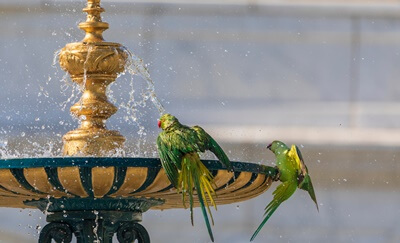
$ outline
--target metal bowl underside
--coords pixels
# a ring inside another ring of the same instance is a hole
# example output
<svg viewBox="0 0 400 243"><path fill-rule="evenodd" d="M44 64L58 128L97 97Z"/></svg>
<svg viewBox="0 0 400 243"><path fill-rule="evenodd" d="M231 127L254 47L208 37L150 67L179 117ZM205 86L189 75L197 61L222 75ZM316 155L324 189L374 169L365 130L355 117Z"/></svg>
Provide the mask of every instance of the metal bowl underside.
<svg viewBox="0 0 400 243"><path fill-rule="evenodd" d="M30 206L24 205L24 201L41 199L49 197L59 198L63 197L80 198L156 198L166 200L163 205L153 207L153 209L183 208L182 197L171 184L161 166L160 160L156 158L84 157L62 157L58 158L0 159L0 207L10 207L25 208ZM266 191L270 186L278 171L274 168L253 163L239 162L232 162L235 172L229 172L216 160L201 160L214 176L217 197L215 202L219 205L243 201L257 196Z"/></svg>

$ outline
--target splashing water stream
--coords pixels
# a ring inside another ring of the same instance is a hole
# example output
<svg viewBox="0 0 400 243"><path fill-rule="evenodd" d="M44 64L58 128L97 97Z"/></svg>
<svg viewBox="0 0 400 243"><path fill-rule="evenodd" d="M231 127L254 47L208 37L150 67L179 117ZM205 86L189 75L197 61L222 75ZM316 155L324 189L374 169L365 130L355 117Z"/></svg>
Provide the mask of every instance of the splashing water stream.
<svg viewBox="0 0 400 243"><path fill-rule="evenodd" d="M131 75L138 75L144 79L147 83L147 93L146 91L143 95L143 99L144 103L146 101L150 98L153 103L158 110L160 114L161 115L165 113L165 109L158 98L155 92L155 86L153 81L142 59L131 52L125 48L123 48L124 50L128 55L129 56L127 66L126 68Z"/></svg>
<svg viewBox="0 0 400 243"><path fill-rule="evenodd" d="M50 205L51 207L52 202L50 200L50 195L48 195L47 198L48 202L44 211L44 214L47 216L53 214L52 212L48 212Z"/></svg>
<svg viewBox="0 0 400 243"><path fill-rule="evenodd" d="M55 50L53 58L52 67L55 67L56 69L58 61L60 59L58 59L60 54L62 50L63 49L60 49L56 51Z"/></svg>
<svg viewBox="0 0 400 243"><path fill-rule="evenodd" d="M107 87L107 96L113 104L114 104L126 114L123 118L124 122L132 122L137 128L138 139L134 150L128 153L123 149L110 156L131 156L135 157L145 155L147 152L143 148L146 144L146 138L147 134L146 129L142 122L146 112L139 112L139 108L145 108L149 99L161 115L165 113L165 109L157 96L155 92L155 86L148 70L142 59L131 52L122 46L123 51L127 54L128 58L125 68L126 72L118 74L118 77L128 73L127 77L129 88L127 101L117 99L112 88L114 87L114 82ZM9 144L7 139L7 132L1 132L2 138L5 142L0 146L0 156L3 158L20 158L33 156L36 157L62 157L60 148L54 148L54 143L47 141L45 145L41 142L37 143L37 138L25 136L25 132L21 133L21 137L16 139L22 140L16 144L25 144L25 146L16 145L24 150L19 152L15 147L15 143ZM67 99L57 104L64 112L68 105L80 102L81 108L83 107L79 94L84 92L90 58L94 47L89 45L84 67L83 81L80 85L71 81L68 73L64 73L60 81L61 85L61 92ZM59 68L58 64L61 49L54 52L54 56L52 62L52 67L57 68L57 75ZM136 87L137 79L137 75L146 82L144 88L140 88ZM45 87L40 86L40 93L46 98L51 98ZM50 81L56 80L50 76L46 81L46 85L49 85ZM115 83L121 84L121 80ZM60 122L61 126L65 122ZM57 136L62 137L57 132Z"/></svg>
<svg viewBox="0 0 400 243"><path fill-rule="evenodd" d="M66 74L61 81L61 82L65 82L64 83L61 88L63 93L67 93L65 92L71 87L72 87L71 94L67 99L59 104L61 108L62 111L65 111L66 107L69 103L74 103L78 98L77 94L79 91L78 85L72 82L69 82L68 79L68 74Z"/></svg>

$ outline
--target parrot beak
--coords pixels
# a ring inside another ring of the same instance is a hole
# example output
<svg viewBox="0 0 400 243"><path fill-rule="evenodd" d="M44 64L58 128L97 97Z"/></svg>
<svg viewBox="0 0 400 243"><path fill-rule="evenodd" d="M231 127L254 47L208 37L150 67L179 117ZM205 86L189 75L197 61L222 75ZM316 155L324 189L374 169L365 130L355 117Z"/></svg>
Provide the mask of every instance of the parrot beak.
<svg viewBox="0 0 400 243"><path fill-rule="evenodd" d="M267 149L271 150L272 143L268 145L267 148Z"/></svg>
<svg viewBox="0 0 400 243"><path fill-rule="evenodd" d="M161 122L162 121L158 120L158 127L161 128Z"/></svg>

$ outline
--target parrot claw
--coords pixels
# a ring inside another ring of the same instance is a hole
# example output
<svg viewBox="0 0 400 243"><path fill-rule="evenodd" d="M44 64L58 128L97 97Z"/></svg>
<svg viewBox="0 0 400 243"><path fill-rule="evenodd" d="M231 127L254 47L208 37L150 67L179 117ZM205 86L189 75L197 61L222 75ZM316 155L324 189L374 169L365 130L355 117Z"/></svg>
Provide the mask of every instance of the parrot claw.
<svg viewBox="0 0 400 243"><path fill-rule="evenodd" d="M280 179L280 172L278 167L277 166L273 167L276 168L278 172L273 179L275 181L279 181Z"/></svg>

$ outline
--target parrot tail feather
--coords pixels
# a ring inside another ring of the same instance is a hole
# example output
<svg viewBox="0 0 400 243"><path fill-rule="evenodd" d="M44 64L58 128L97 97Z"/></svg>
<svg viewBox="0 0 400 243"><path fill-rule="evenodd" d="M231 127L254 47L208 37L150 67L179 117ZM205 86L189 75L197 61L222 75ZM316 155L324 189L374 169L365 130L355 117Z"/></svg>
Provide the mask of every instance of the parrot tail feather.
<svg viewBox="0 0 400 243"><path fill-rule="evenodd" d="M262 222L252 236L250 240L251 241L253 241L265 224L275 211L278 207L279 207L280 203L278 204L273 205L275 206L268 206L268 210L266 211L264 215L265 217ZM272 203L271 201L270 205Z"/></svg>
<svg viewBox="0 0 400 243"><path fill-rule="evenodd" d="M214 220L210 208L210 203L216 210L216 204L214 199L215 193L213 186L213 177L209 170L207 169L201 161L197 153L191 153L185 155L182 160L182 169L179 178L179 184L181 187L183 200L185 201L186 196L184 195L187 193L189 197L190 209L192 226L193 224L193 215L194 199L193 201L194 189L195 189L197 194L200 205L210 238L214 243L214 238L211 227L209 217L211 218L212 225L214 225Z"/></svg>
<svg viewBox="0 0 400 243"><path fill-rule="evenodd" d="M253 241L259 232L268 220L280 205L283 202L289 198L295 191L297 187L297 183L292 181L287 181L280 184L273 193L274 199L266 206L264 216L265 217L255 232L252 236L250 241Z"/></svg>

